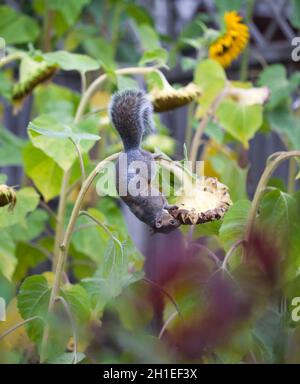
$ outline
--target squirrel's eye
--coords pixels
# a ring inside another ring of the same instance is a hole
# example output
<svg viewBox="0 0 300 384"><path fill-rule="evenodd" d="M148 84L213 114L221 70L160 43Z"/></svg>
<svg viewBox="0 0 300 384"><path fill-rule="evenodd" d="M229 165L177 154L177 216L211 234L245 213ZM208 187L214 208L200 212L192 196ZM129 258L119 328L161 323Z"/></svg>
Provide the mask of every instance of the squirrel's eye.
<svg viewBox="0 0 300 384"><path fill-rule="evenodd" d="M171 220L170 221L171 226L172 225L176 225L176 221L173 219Z"/></svg>

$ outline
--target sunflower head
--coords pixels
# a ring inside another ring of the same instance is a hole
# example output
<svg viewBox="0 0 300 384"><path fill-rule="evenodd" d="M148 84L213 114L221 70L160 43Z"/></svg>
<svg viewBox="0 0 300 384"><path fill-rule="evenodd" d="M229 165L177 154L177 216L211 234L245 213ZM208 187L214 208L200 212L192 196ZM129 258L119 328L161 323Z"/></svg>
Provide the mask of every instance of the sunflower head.
<svg viewBox="0 0 300 384"><path fill-rule="evenodd" d="M230 12L226 12L224 16L225 32L216 40L210 45L209 50L209 57L217 61L224 67L228 67L240 54L245 48L248 43L249 39L249 31L247 26L242 21L242 17L234 11Z"/></svg>
<svg viewBox="0 0 300 384"><path fill-rule="evenodd" d="M227 186L219 182L216 178L210 177L205 177L201 183L190 189L174 202L175 206L170 212L172 216L178 220L181 224L192 225L200 224L221 219L225 214L232 203L230 197Z"/></svg>
<svg viewBox="0 0 300 384"><path fill-rule="evenodd" d="M154 88L150 93L150 97L154 107L154 112L162 112L174 109L183 106L200 97L201 95L201 90L197 85L193 83L189 83L189 84L183 87L176 89L171 86L166 86L162 89Z"/></svg>
<svg viewBox="0 0 300 384"><path fill-rule="evenodd" d="M36 86L50 79L56 72L58 68L56 64L50 64L46 62L35 62L34 60L28 59L28 61L31 65L29 67L33 69L29 73L24 79L20 79L18 83L14 85L12 93L12 98L14 105L14 109L16 113L19 110L24 100L33 90Z"/></svg>

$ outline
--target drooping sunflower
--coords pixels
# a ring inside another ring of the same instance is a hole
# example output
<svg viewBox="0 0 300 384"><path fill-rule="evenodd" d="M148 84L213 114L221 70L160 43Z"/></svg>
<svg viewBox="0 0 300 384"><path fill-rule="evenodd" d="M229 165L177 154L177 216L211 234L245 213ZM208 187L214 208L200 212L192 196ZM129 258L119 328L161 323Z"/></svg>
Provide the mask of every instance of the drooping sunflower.
<svg viewBox="0 0 300 384"><path fill-rule="evenodd" d="M228 67L240 54L245 48L248 43L249 39L249 31L247 26L242 21L242 17L234 11L230 12L227 12L224 14L225 32L210 45L209 50L209 57L217 61L224 67Z"/></svg>
<svg viewBox="0 0 300 384"><path fill-rule="evenodd" d="M159 89L155 88L150 92L150 98L153 104L155 112L162 112L167 111L183 106L200 97L201 95L201 90L196 84L192 83L178 89L173 88L170 84L166 83L163 89Z"/></svg>

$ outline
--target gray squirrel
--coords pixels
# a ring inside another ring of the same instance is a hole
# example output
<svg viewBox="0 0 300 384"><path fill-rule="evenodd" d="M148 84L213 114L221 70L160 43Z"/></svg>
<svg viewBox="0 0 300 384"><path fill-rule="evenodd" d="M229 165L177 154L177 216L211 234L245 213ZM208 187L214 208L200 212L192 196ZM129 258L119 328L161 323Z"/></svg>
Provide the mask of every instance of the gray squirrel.
<svg viewBox="0 0 300 384"><path fill-rule="evenodd" d="M116 187L120 197L126 204L135 216L152 228L153 232L168 233L177 228L181 223L169 213L177 207L170 206L165 198L151 183L155 175L155 166L154 155L147 151L141 149L141 143L143 136L147 130L154 131L153 112L152 104L143 91L134 89L130 89L115 93L112 97L109 108L111 121L118 132L123 142L124 150L119 156L116 168ZM130 186L135 185L136 175L139 181L137 184L140 188L137 193L132 193Z"/></svg>

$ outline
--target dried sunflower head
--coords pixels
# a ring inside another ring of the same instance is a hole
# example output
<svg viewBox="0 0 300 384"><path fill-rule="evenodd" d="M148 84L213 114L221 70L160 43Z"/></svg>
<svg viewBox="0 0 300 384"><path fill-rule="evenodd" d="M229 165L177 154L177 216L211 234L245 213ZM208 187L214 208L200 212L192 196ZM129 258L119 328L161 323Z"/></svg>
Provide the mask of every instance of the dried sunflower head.
<svg viewBox="0 0 300 384"><path fill-rule="evenodd" d="M0 187L0 207L4 207L4 206L8 205L8 208L12 210L15 206L16 202L17 202L16 193L13 187L10 187L4 184L1 184Z"/></svg>
<svg viewBox="0 0 300 384"><path fill-rule="evenodd" d="M47 63L46 61L38 62L26 56L22 61L20 69L20 79L18 83L14 85L12 93L12 99L15 107L15 111L18 111L23 101L33 90L36 86L46 81L52 77L56 72L58 68L56 64ZM31 69L26 71L25 75L22 75L22 67L26 67Z"/></svg>
<svg viewBox="0 0 300 384"><path fill-rule="evenodd" d="M249 31L247 26L242 21L242 17L234 11L230 12L227 12L224 14L225 30L223 34L210 45L209 50L209 56L213 59L220 63L224 67L228 67L240 54L245 48L248 43L249 39Z"/></svg>
<svg viewBox="0 0 300 384"><path fill-rule="evenodd" d="M201 95L201 89L197 85L193 83L189 83L189 84L185 86L178 89L173 88L171 85L165 86L161 89L155 88L150 92L150 98L153 104L155 112L162 112L174 109L183 106L200 97Z"/></svg>
<svg viewBox="0 0 300 384"><path fill-rule="evenodd" d="M228 191L228 187L221 183L216 178L208 177L203 177L200 183L197 183L193 189L188 191L188 194L184 194L177 199L174 203L177 207L170 211L173 217L180 221L183 224L192 225L199 224L220 219L222 218L232 203Z"/></svg>

